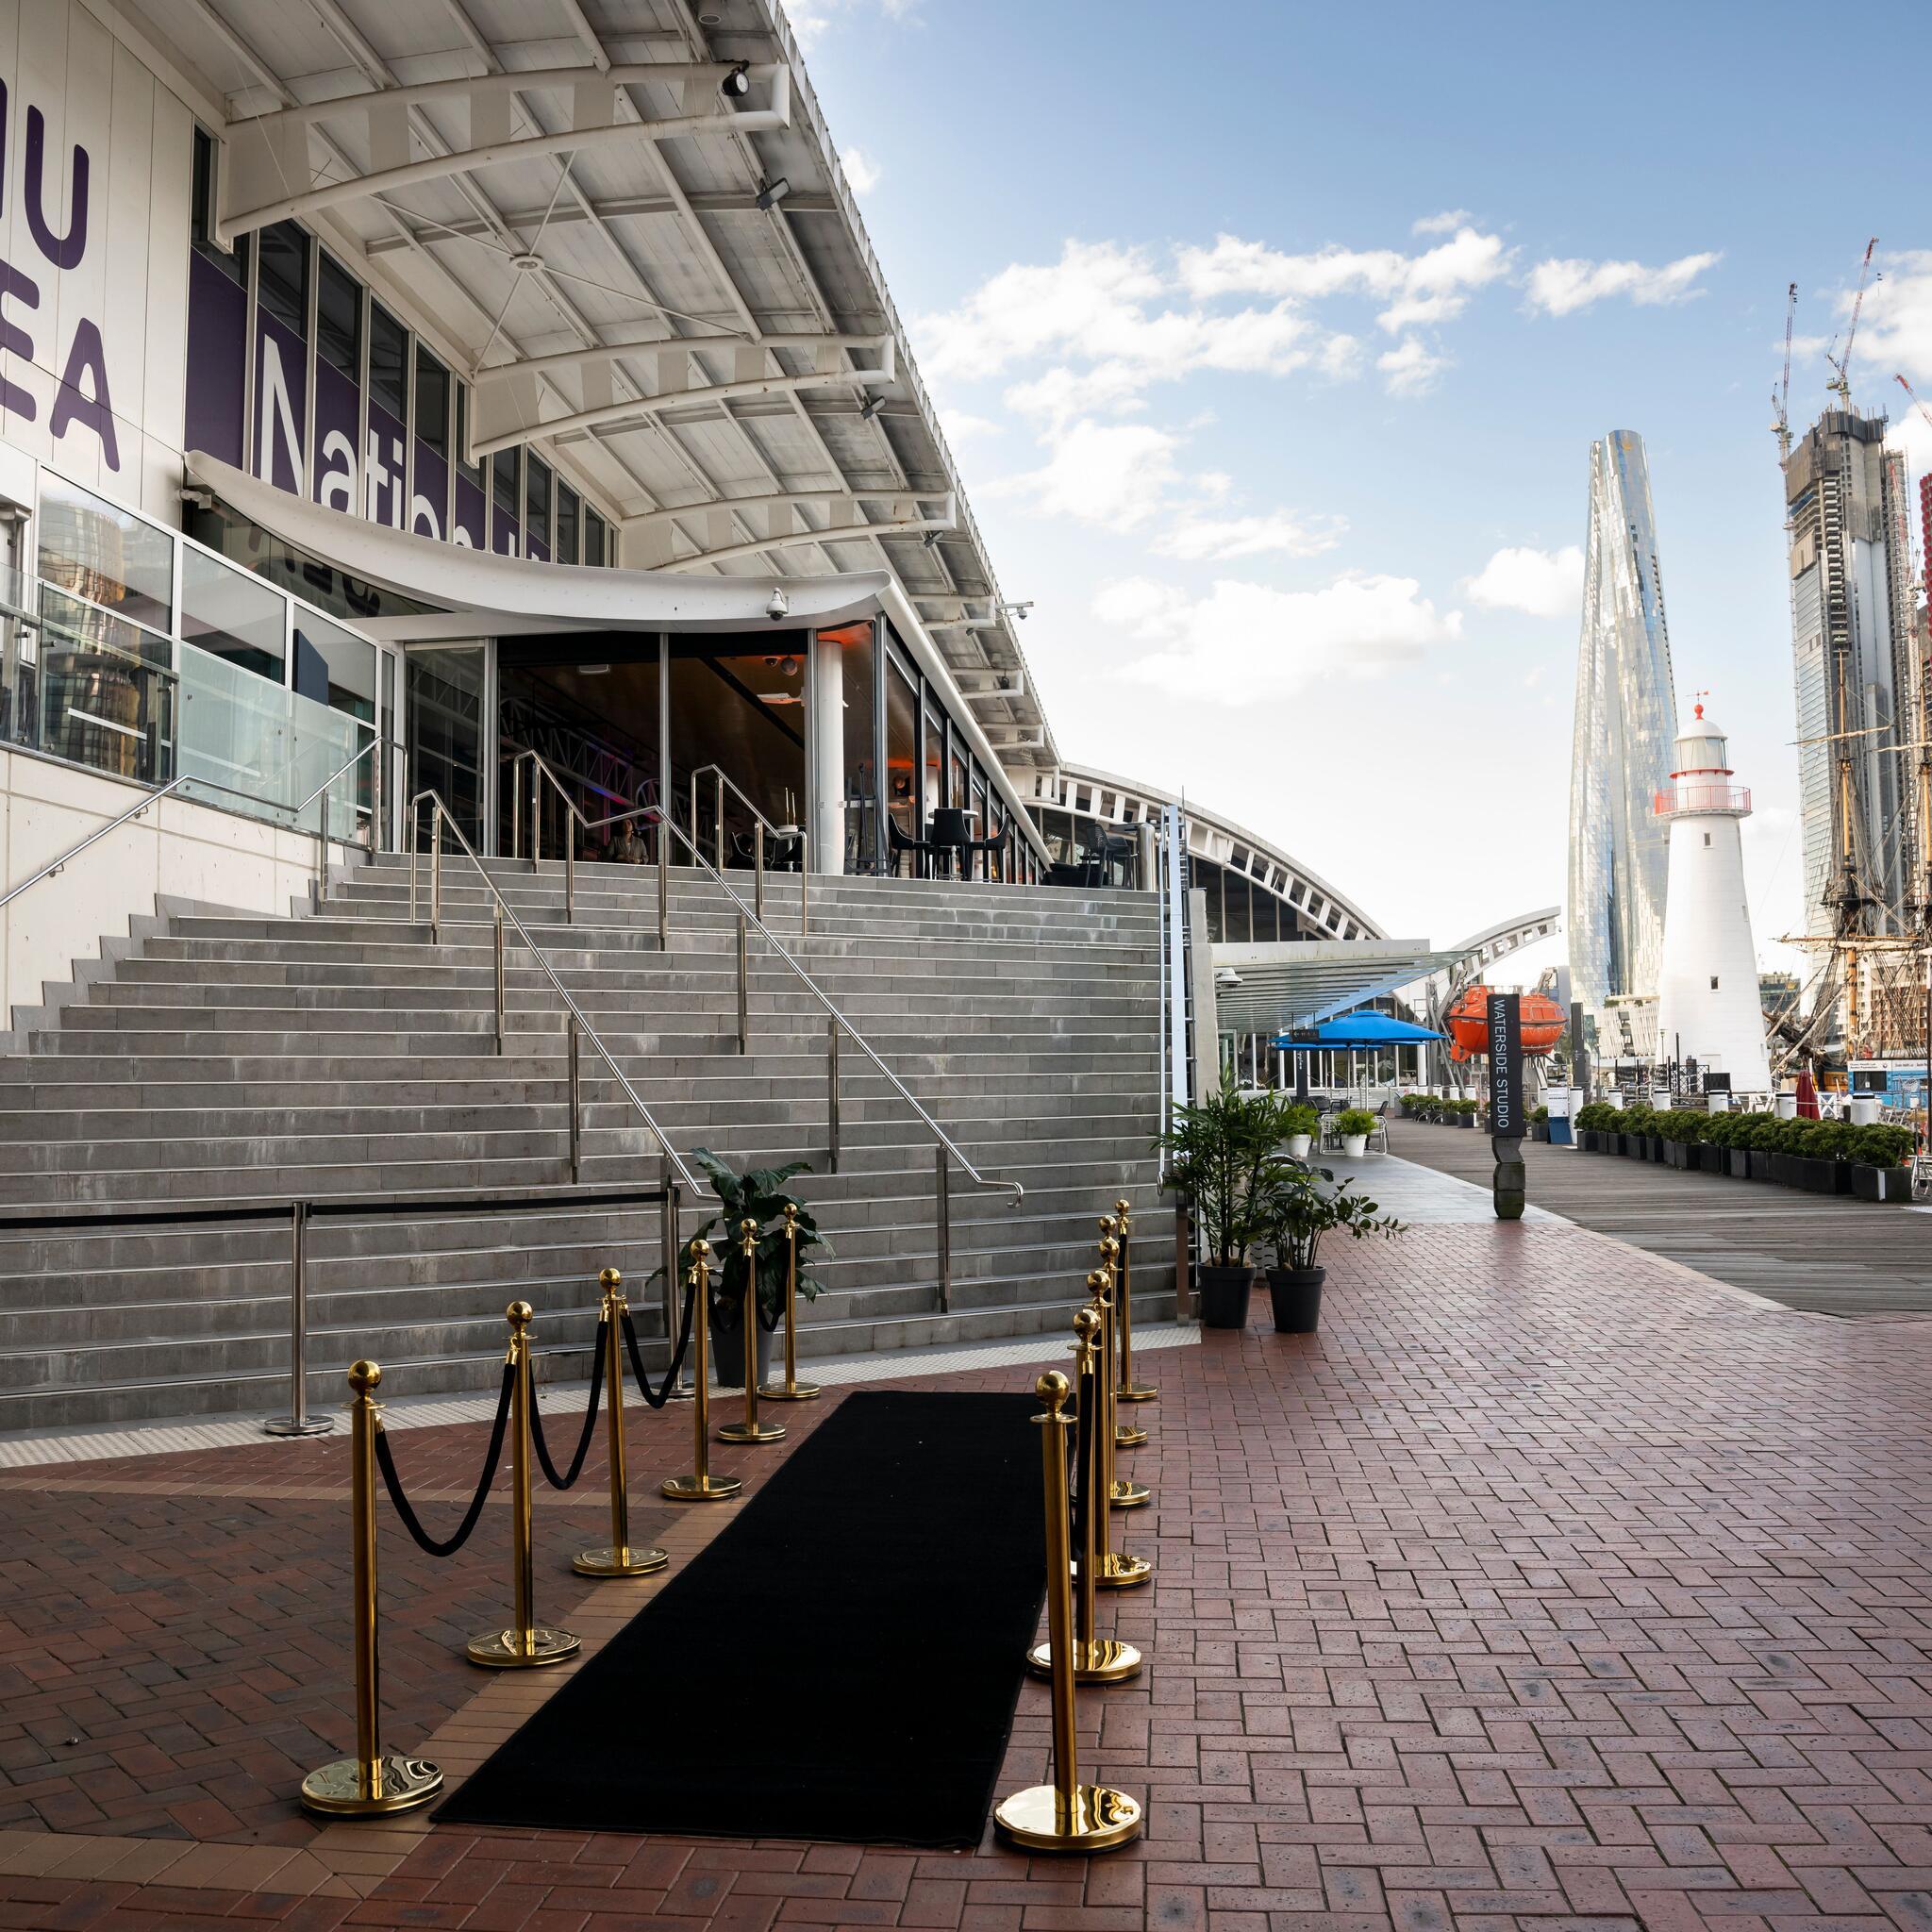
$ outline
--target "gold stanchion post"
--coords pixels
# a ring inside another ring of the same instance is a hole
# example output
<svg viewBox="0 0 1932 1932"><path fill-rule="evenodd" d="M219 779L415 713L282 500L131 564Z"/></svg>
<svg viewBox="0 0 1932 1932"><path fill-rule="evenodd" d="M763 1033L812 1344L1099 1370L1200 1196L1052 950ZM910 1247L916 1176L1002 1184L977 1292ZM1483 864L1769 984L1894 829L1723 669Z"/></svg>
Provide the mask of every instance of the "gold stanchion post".
<svg viewBox="0 0 1932 1932"><path fill-rule="evenodd" d="M752 1445L783 1440L788 1432L783 1424L760 1424L758 1412L758 1392L757 1349L758 1315L758 1224L748 1217L740 1222L741 1250L745 1269L745 1286L741 1307L743 1344L744 1412L741 1422L722 1426L717 1433L719 1441Z"/></svg>
<svg viewBox="0 0 1932 1932"><path fill-rule="evenodd" d="M1082 1415L1078 1439L1078 1481L1084 1501L1080 1542L1074 1552L1075 1571L1074 1677L1077 1683L1115 1683L1136 1676L1141 1668L1141 1654L1134 1645L1097 1635L1097 1574L1104 1457L1098 1424L1102 1409L1096 1400L1092 1417ZM1096 1387L1102 1370L1099 1344L1102 1319L1091 1307L1079 1308L1074 1317L1076 1385L1082 1393ZM1053 1652L1050 1641L1029 1650L1027 1662L1037 1674L1051 1675Z"/></svg>
<svg viewBox="0 0 1932 1932"><path fill-rule="evenodd" d="M782 1384L767 1385L759 1392L767 1400L804 1401L816 1399L823 1393L820 1386L809 1382L800 1383L796 1376L797 1208L788 1200L783 1208L787 1247L787 1268L785 1319L785 1378Z"/></svg>
<svg viewBox="0 0 1932 1932"><path fill-rule="evenodd" d="M511 1505L514 1625L481 1633L468 1641L465 1653L470 1661L493 1670L533 1668L559 1662L578 1651L581 1640L568 1630L537 1625L534 1620L533 1492L531 1418L533 1385L529 1330L534 1311L528 1303L517 1300L506 1310L511 1332L508 1358L513 1370L510 1424L512 1489Z"/></svg>
<svg viewBox="0 0 1932 1932"><path fill-rule="evenodd" d="M691 1474L668 1478L661 1485L662 1494L675 1501L704 1502L724 1500L738 1494L742 1485L737 1476L710 1476L708 1465L708 1445L709 1364L708 1354L710 1244L700 1238L690 1243L693 1259L690 1279L694 1292L691 1347L695 1359L691 1369L693 1386L694 1467Z"/></svg>
<svg viewBox="0 0 1932 1932"><path fill-rule="evenodd" d="M300 1799L307 1809L326 1816L371 1816L410 1809L431 1801L442 1789L441 1768L426 1760L384 1753L379 1739L379 1685L376 1569L375 1441L379 1411L373 1395L382 1377L378 1364L359 1359L349 1370L352 1454L352 1526L357 1740L356 1757L327 1763L304 1778Z"/></svg>
<svg viewBox="0 0 1932 1932"><path fill-rule="evenodd" d="M1125 1346L1124 1334L1126 1280L1124 1245L1119 1234L1120 1224L1118 1215L1104 1215L1099 1222L1103 1267L1109 1272L1111 1308L1107 1375L1108 1404L1114 1414L1113 1441L1116 1450L1138 1447L1148 1441L1147 1430L1138 1425L1119 1422L1119 1381L1114 1373L1114 1363ZM1147 1499L1144 1491L1137 1496L1120 1496L1121 1507L1134 1507ZM1131 1484L1130 1490L1141 1488Z"/></svg>
<svg viewBox="0 0 1932 1932"><path fill-rule="evenodd" d="M1064 1410L1070 1386L1062 1374L1051 1370L1040 1377L1035 1390L1047 1409L1033 1420L1041 1430L1047 1557L1047 1590L1053 1727L1053 1783L1027 1788L1003 1800L994 1812L996 1826L1003 1839L1024 1849L1089 1853L1117 1847L1140 1835L1143 1810L1138 1800L1110 1787L1080 1784L1076 1758L1074 1645L1067 1480L1066 1432L1074 1425Z"/></svg>
<svg viewBox="0 0 1932 1932"><path fill-rule="evenodd" d="M610 1546L583 1549L572 1561L575 1573L595 1577L635 1577L654 1574L667 1567L668 1554L658 1547L634 1548L628 1542L627 1487L624 1412L623 1322L628 1311L619 1270L606 1268L600 1275L605 1388L611 1531Z"/></svg>
<svg viewBox="0 0 1932 1932"><path fill-rule="evenodd" d="M1112 1216L1101 1218L1101 1271L1107 1285L1100 1303L1103 1319L1107 1369L1098 1385L1107 1408L1106 1433L1110 1459L1120 1448L1138 1446L1147 1439L1144 1430L1124 1430L1118 1419L1118 1404L1111 1367L1116 1356L1115 1341L1118 1325L1118 1276L1115 1265L1120 1248L1112 1231ZM1123 1509L1143 1507L1151 1500L1152 1489L1109 1468L1109 1494L1112 1507Z"/></svg>
<svg viewBox="0 0 1932 1932"><path fill-rule="evenodd" d="M1118 1298L1121 1323L1119 1376L1115 1391L1117 1400L1133 1404L1157 1400L1158 1391L1151 1385L1137 1384L1133 1375L1131 1318L1131 1203L1124 1196L1113 1204L1120 1248Z"/></svg>
<svg viewBox="0 0 1932 1932"><path fill-rule="evenodd" d="M1151 1580L1153 1566L1148 1558L1126 1554L1113 1545L1112 1517L1122 1507L1113 1465L1113 1410L1108 1375L1096 1380L1095 1435L1101 1446L1102 1478L1097 1493L1106 1506L1098 1511L1099 1552L1094 1577L1099 1589L1132 1588ZM1091 1272L1087 1284L1094 1295L1093 1309L1100 1323L1100 1344L1104 1360L1110 1346L1110 1327L1112 1275L1108 1267Z"/></svg>

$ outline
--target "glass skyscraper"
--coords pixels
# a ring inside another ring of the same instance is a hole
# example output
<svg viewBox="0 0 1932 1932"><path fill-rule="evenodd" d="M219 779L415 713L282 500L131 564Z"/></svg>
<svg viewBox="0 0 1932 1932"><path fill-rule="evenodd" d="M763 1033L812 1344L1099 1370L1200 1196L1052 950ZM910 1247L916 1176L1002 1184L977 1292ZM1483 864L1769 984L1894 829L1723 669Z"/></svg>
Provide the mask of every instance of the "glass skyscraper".
<svg viewBox="0 0 1932 1932"><path fill-rule="evenodd" d="M1672 665L1646 460L1641 436L1620 430L1592 444L1587 559L1576 683L1571 782L1568 941L1573 998L1582 1002L1602 1055L1648 1051L1641 1003L1657 992L1668 870L1667 824L1653 813L1654 795L1668 790L1676 725Z"/></svg>

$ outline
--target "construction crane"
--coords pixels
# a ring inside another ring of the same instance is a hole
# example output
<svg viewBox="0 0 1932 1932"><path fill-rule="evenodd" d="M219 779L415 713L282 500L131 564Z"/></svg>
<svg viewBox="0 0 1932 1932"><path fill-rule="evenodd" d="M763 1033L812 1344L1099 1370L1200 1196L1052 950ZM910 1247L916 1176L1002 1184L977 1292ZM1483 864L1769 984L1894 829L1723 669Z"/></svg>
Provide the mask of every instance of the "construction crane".
<svg viewBox="0 0 1932 1932"><path fill-rule="evenodd" d="M1883 278L1871 276L1871 266L1877 238L1870 238L1863 258L1858 284L1844 338L1844 350L1841 358L1833 354L1838 339L1834 337L1832 347L1826 351L1826 359L1835 372L1834 379L1827 383L1827 390L1839 396L1841 407L1848 411L1851 408L1849 370L1859 318L1869 281Z"/></svg>
<svg viewBox="0 0 1932 1932"><path fill-rule="evenodd" d="M1928 425L1932 425L1932 407L1920 398L1904 374L1899 374L1893 378L1905 391L1910 400L1926 421Z"/></svg>
<svg viewBox="0 0 1932 1932"><path fill-rule="evenodd" d="M1797 297L1797 283L1789 284L1785 325L1783 372L1780 385L1774 392L1774 412L1772 427L1777 439L1781 459L1789 457L1792 441L1789 425L1788 409L1794 316Z"/></svg>

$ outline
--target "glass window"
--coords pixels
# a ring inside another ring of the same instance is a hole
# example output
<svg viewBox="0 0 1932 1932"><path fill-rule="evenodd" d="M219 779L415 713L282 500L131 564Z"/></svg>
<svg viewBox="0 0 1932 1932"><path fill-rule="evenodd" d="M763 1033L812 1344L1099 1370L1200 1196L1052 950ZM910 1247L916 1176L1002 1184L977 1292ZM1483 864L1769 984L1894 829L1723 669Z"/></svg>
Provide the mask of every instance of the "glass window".
<svg viewBox="0 0 1932 1932"><path fill-rule="evenodd" d="M517 477L518 450L512 448L496 452L490 459L491 501L496 510L512 521L517 518L519 507Z"/></svg>
<svg viewBox="0 0 1932 1932"><path fill-rule="evenodd" d="M296 661L295 689L303 695L368 723L374 723L377 652L374 643L350 632L313 612L297 608L294 614Z"/></svg>
<svg viewBox="0 0 1932 1932"><path fill-rule="evenodd" d="M528 541L548 547L549 538L551 472L548 466L531 453L525 461L525 532Z"/></svg>
<svg viewBox="0 0 1932 1932"><path fill-rule="evenodd" d="M415 435L437 455L445 455L448 443L451 375L443 364L418 341L415 360Z"/></svg>
<svg viewBox="0 0 1932 1932"><path fill-rule="evenodd" d="M287 604L282 597L257 577L235 569L198 550L186 550L183 557L181 637L203 650L280 685L284 682Z"/></svg>
<svg viewBox="0 0 1932 1932"><path fill-rule="evenodd" d="M604 567L612 561L607 551L607 525L601 515L593 508L587 506L584 514L584 527L583 560L587 565Z"/></svg>
<svg viewBox="0 0 1932 1932"><path fill-rule="evenodd" d="M575 491L559 477L557 483L556 516L556 541L553 552L553 560L564 563L576 563L580 517L580 500Z"/></svg>
<svg viewBox="0 0 1932 1932"><path fill-rule="evenodd" d="M369 341L369 385L371 400L401 423L406 420L407 332L403 325L377 303L370 303Z"/></svg>
<svg viewBox="0 0 1932 1932"><path fill-rule="evenodd" d="M458 381L455 386L455 424L454 458L458 475L481 489L483 480L482 464L468 461L469 425L468 422L470 392L469 386Z"/></svg>
<svg viewBox="0 0 1932 1932"><path fill-rule="evenodd" d="M293 222L286 221L261 230L258 239L258 299L261 309L300 337L307 339L309 236Z"/></svg>
<svg viewBox="0 0 1932 1932"><path fill-rule="evenodd" d="M317 351L323 360L359 384L362 312L362 292L359 283L325 250L320 257L317 301Z"/></svg>
<svg viewBox="0 0 1932 1932"><path fill-rule="evenodd" d="M114 610L117 614L164 632L171 630L174 541L168 533L42 469L39 518L39 575L75 595Z"/></svg>

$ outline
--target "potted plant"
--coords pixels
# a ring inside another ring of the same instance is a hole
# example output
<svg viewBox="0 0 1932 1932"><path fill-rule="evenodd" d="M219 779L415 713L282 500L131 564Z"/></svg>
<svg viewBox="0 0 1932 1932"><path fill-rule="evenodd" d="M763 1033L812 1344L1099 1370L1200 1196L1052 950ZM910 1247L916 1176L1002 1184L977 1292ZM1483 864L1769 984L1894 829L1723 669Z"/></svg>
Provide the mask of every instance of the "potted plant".
<svg viewBox="0 0 1932 1932"><path fill-rule="evenodd" d="M754 1254L760 1324L756 1338L759 1383L769 1380L773 1333L783 1308L789 1261L783 1212L789 1203L794 1209L798 1255L797 1295L814 1301L823 1287L810 1272L810 1257L834 1253L808 1207L783 1186L791 1177L811 1171L809 1162L795 1162L774 1169L750 1169L741 1174L709 1150L696 1148L690 1159L705 1174L721 1206L684 1243L680 1253L680 1282L693 1264L692 1243L701 1238L710 1242L711 1299L708 1313L715 1383L733 1390L743 1387L743 1317L747 1278L740 1228L747 1218L758 1228Z"/></svg>
<svg viewBox="0 0 1932 1932"><path fill-rule="evenodd" d="M1336 1130L1341 1140L1343 1155L1350 1158L1360 1158L1366 1154L1368 1137L1374 1127L1374 1116L1366 1110L1358 1108L1344 1109L1337 1118Z"/></svg>
<svg viewBox="0 0 1932 1932"><path fill-rule="evenodd" d="M1550 1110L1547 1105L1539 1105L1530 1115L1532 1140L1540 1143L1548 1143L1550 1140Z"/></svg>
<svg viewBox="0 0 1932 1932"><path fill-rule="evenodd" d="M1304 1335L1317 1329L1325 1269L1316 1261L1322 1236L1341 1230L1356 1241L1377 1235L1390 1239L1403 1230L1395 1217L1381 1215L1376 1202L1354 1191L1350 1179L1336 1183L1331 1171L1295 1168L1277 1162L1266 1175L1257 1205L1257 1234L1274 1247L1277 1264L1267 1271L1275 1331Z"/></svg>
<svg viewBox="0 0 1932 1932"><path fill-rule="evenodd" d="M1244 1093L1230 1082L1194 1106L1176 1108L1172 1125L1155 1144L1166 1157L1161 1187L1189 1198L1208 1243L1208 1260L1196 1271L1202 1324L1208 1327L1244 1328L1254 1271L1248 1260L1259 1191L1286 1134L1286 1117L1292 1104L1271 1092Z"/></svg>
<svg viewBox="0 0 1932 1932"><path fill-rule="evenodd" d="M1314 1107L1304 1104L1293 1104L1286 1109L1286 1144L1289 1155L1296 1159L1305 1159L1309 1153L1314 1134L1319 1124L1319 1118Z"/></svg>

